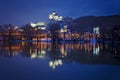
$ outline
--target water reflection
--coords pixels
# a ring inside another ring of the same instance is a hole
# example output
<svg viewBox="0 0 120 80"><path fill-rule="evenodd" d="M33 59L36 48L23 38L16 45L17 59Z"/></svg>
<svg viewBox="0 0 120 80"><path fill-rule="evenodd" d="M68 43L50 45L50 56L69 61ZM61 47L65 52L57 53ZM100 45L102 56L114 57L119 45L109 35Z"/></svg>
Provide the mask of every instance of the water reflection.
<svg viewBox="0 0 120 80"><path fill-rule="evenodd" d="M11 57L9 58L19 55L23 55L21 56L27 57L31 59L42 59L46 58L50 60L48 62L48 66L49 66L54 69L58 66L63 66L61 65L69 63L73 62L76 62L82 64L110 64L119 65L120 63L120 58L119 47L120 47L119 43L115 44L111 43L81 43L83 42L77 43L73 43L55 44L48 42L13 42L0 42L0 56L3 57Z"/></svg>

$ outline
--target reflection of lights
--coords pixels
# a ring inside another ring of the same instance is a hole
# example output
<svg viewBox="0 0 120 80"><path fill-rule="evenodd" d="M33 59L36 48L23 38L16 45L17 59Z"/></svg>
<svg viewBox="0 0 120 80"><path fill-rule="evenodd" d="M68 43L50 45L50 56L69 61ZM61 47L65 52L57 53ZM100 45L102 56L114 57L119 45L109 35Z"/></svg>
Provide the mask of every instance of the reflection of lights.
<svg viewBox="0 0 120 80"><path fill-rule="evenodd" d="M43 58L46 56L42 55L38 55L37 57L42 59Z"/></svg>
<svg viewBox="0 0 120 80"><path fill-rule="evenodd" d="M99 51L100 51L99 47L95 48L94 46L93 51L94 56L95 55L99 55Z"/></svg>
<svg viewBox="0 0 120 80"><path fill-rule="evenodd" d="M37 57L37 55L36 54L32 54L31 57L32 59Z"/></svg>
<svg viewBox="0 0 120 80"><path fill-rule="evenodd" d="M46 53L43 49L42 51L38 51L38 53L36 50L34 54L33 52L31 56L32 60L34 58L44 58Z"/></svg>
<svg viewBox="0 0 120 80"><path fill-rule="evenodd" d="M43 49L42 51L39 51L38 59L39 58L44 58L46 53Z"/></svg>
<svg viewBox="0 0 120 80"><path fill-rule="evenodd" d="M51 66L52 68L54 64L51 60L49 63L50 68Z"/></svg>
<svg viewBox="0 0 120 80"><path fill-rule="evenodd" d="M63 60L58 59L60 60L51 61L49 62L49 66L53 68L54 69L58 66L63 64L62 61Z"/></svg>
<svg viewBox="0 0 120 80"><path fill-rule="evenodd" d="M62 64L62 60L58 60L58 62L61 66Z"/></svg>
<svg viewBox="0 0 120 80"><path fill-rule="evenodd" d="M38 51L38 54L41 54L41 51Z"/></svg>
<svg viewBox="0 0 120 80"><path fill-rule="evenodd" d="M57 66L59 65L57 60L53 62L55 63L54 64Z"/></svg>
<svg viewBox="0 0 120 80"><path fill-rule="evenodd" d="M62 57L63 57L67 56L67 52L64 48L63 45L61 49Z"/></svg>
<svg viewBox="0 0 120 80"><path fill-rule="evenodd" d="M45 54L47 53L43 50L42 49L41 54L45 55L43 54Z"/></svg>

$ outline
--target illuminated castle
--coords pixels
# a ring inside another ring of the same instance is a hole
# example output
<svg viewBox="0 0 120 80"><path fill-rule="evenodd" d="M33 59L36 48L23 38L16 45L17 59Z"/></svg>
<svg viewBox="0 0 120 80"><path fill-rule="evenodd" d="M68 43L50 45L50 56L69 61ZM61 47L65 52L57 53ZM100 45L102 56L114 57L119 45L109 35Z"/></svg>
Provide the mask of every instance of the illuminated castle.
<svg viewBox="0 0 120 80"><path fill-rule="evenodd" d="M63 19L63 17L58 15L54 10L53 13L52 12L49 16L49 20L62 21Z"/></svg>

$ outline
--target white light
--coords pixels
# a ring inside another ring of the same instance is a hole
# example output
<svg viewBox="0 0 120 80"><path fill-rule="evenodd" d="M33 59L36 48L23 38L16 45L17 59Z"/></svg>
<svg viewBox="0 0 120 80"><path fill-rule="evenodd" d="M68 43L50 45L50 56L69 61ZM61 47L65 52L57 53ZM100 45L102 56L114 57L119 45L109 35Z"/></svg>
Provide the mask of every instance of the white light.
<svg viewBox="0 0 120 80"><path fill-rule="evenodd" d="M59 30L62 32L64 32L64 29Z"/></svg>
<svg viewBox="0 0 120 80"><path fill-rule="evenodd" d="M19 31L25 31L23 29L19 29Z"/></svg>
<svg viewBox="0 0 120 80"><path fill-rule="evenodd" d="M96 31L99 31L99 28L97 26Z"/></svg>
<svg viewBox="0 0 120 80"><path fill-rule="evenodd" d="M38 54L41 54L41 51L38 51Z"/></svg>
<svg viewBox="0 0 120 80"><path fill-rule="evenodd" d="M67 32L67 29L62 28L60 31L60 32L64 33L62 32Z"/></svg>
<svg viewBox="0 0 120 80"><path fill-rule="evenodd" d="M43 50L42 49L41 54L45 54L47 53Z"/></svg>
<svg viewBox="0 0 120 80"><path fill-rule="evenodd" d="M100 34L99 29L99 27L94 27L93 29L94 33L99 34Z"/></svg>
<svg viewBox="0 0 120 80"><path fill-rule="evenodd" d="M58 16L54 16L54 19L57 21L59 17Z"/></svg>
<svg viewBox="0 0 120 80"><path fill-rule="evenodd" d="M51 60L49 63L50 68L51 67L53 66L53 62Z"/></svg>
<svg viewBox="0 0 120 80"><path fill-rule="evenodd" d="M62 64L62 60L58 60L58 62L61 66Z"/></svg>
<svg viewBox="0 0 120 80"><path fill-rule="evenodd" d="M54 11L53 13L49 15L49 19L51 20L62 21L63 17L62 16L58 16Z"/></svg>
<svg viewBox="0 0 120 80"><path fill-rule="evenodd" d="M42 30L46 30L46 27L41 27L40 29Z"/></svg>
<svg viewBox="0 0 120 80"><path fill-rule="evenodd" d="M31 22L31 24L29 24L33 27L36 27L37 25L36 24Z"/></svg>
<svg viewBox="0 0 120 80"><path fill-rule="evenodd" d="M38 29L41 29L41 27L38 27Z"/></svg>
<svg viewBox="0 0 120 80"><path fill-rule="evenodd" d="M55 15L57 13L54 12L51 14Z"/></svg>
<svg viewBox="0 0 120 80"><path fill-rule="evenodd" d="M63 17L61 15L59 18L58 16L58 21L62 21Z"/></svg>
<svg viewBox="0 0 120 80"><path fill-rule="evenodd" d="M45 23L43 22L39 22L35 25L40 26L45 26Z"/></svg>
<svg viewBox="0 0 120 80"><path fill-rule="evenodd" d="M64 28L67 28L67 25L65 25Z"/></svg>
<svg viewBox="0 0 120 80"><path fill-rule="evenodd" d="M50 20L53 19L53 15L50 14L49 17Z"/></svg>
<svg viewBox="0 0 120 80"><path fill-rule="evenodd" d="M15 26L14 28L15 30L18 29L18 26Z"/></svg>
<svg viewBox="0 0 120 80"><path fill-rule="evenodd" d="M39 55L38 58L42 58L41 59L45 57L44 55Z"/></svg>
<svg viewBox="0 0 120 80"><path fill-rule="evenodd" d="M57 67L59 65L58 61L55 61L54 63Z"/></svg>
<svg viewBox="0 0 120 80"><path fill-rule="evenodd" d="M51 67L54 69L55 69L55 66Z"/></svg>
<svg viewBox="0 0 120 80"><path fill-rule="evenodd" d="M93 54L95 55L99 55L99 47L97 48L94 47L93 50Z"/></svg>
<svg viewBox="0 0 120 80"><path fill-rule="evenodd" d="M58 18L63 19L63 17L61 16Z"/></svg>
<svg viewBox="0 0 120 80"><path fill-rule="evenodd" d="M96 31L96 28L93 28L93 31Z"/></svg>
<svg viewBox="0 0 120 80"><path fill-rule="evenodd" d="M37 55L36 54L32 54L31 57L32 59L37 57Z"/></svg>

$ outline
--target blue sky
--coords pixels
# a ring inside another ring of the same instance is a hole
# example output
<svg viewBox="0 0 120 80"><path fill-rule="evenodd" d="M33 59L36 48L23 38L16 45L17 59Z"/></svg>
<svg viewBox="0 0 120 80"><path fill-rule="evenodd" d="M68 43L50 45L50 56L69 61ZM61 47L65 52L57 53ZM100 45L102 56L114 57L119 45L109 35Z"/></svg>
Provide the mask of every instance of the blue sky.
<svg viewBox="0 0 120 80"><path fill-rule="evenodd" d="M0 0L0 25L7 24L12 23L10 24L17 25L23 25L28 23L32 21L33 22L42 21L46 21L48 20L48 16L52 11L56 11L59 14L65 16L69 16L73 18L77 18L78 17L91 15L100 16L107 15L120 14L120 0Z"/></svg>

